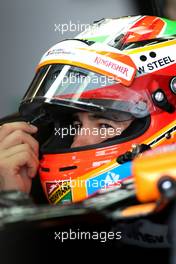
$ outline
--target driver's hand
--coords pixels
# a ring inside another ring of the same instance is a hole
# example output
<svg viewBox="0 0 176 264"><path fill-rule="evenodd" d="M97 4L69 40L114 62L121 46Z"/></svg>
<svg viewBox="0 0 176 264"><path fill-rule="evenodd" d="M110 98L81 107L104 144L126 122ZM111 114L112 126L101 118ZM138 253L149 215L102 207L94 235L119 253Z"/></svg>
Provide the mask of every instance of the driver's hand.
<svg viewBox="0 0 176 264"><path fill-rule="evenodd" d="M5 190L18 190L24 192L29 193L31 189L32 179L36 174L38 167L39 163L38 156L39 149L38 142L31 136L37 132L37 127L30 125L25 122L14 122L12 123L8 123L0 126L0 191Z"/></svg>

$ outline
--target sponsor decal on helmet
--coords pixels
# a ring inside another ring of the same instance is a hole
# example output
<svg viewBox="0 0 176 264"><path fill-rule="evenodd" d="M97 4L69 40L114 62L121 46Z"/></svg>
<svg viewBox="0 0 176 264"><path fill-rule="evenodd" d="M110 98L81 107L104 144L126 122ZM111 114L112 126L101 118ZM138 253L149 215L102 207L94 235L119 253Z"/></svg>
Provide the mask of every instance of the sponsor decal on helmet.
<svg viewBox="0 0 176 264"><path fill-rule="evenodd" d="M71 190L70 181L54 181L52 182L46 182L46 187L48 199L49 199L50 203L55 204L57 204L59 202L66 203L71 201L72 199L71 194Z"/></svg>
<svg viewBox="0 0 176 264"><path fill-rule="evenodd" d="M86 198L94 194L101 189L107 190L112 187L114 186L119 187L121 186L121 181L131 176L131 162L127 162L124 164L120 165L115 161L113 161L109 163L111 164L106 164L101 167L96 169L91 172L84 175L75 179L74 185L72 189L72 200L74 201L78 201Z"/></svg>
<svg viewBox="0 0 176 264"><path fill-rule="evenodd" d="M132 60L128 55L121 54L119 50L118 54L115 49L110 48L106 45L96 45L91 48L82 46L78 46L78 44L71 41L69 46L69 41L67 42L63 42L59 43L49 50L42 58L39 65L39 68L47 64L57 63L64 64L72 65L85 68L97 73L101 74L105 74L107 76L112 77L116 80L121 82L125 85L129 86L133 80L135 76L136 72L136 67ZM66 43L66 47L63 47L64 43Z"/></svg>

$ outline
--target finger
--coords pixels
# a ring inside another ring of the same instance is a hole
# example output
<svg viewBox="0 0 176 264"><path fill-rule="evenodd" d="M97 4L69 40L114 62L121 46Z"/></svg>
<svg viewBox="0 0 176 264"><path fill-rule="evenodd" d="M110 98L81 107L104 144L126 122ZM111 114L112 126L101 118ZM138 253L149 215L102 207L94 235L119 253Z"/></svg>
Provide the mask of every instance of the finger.
<svg viewBox="0 0 176 264"><path fill-rule="evenodd" d="M5 151L0 151L0 161L4 159L8 159L9 157L14 156L18 153L22 151L27 151L31 152L31 149L29 145L27 144L19 144L21 145L17 145L12 147L8 149L3 150Z"/></svg>
<svg viewBox="0 0 176 264"><path fill-rule="evenodd" d="M16 130L21 130L27 133L32 134L36 133L37 131L37 127L36 127L25 122L11 122L13 123L9 123L3 124L0 128L0 141L1 143L3 139L11 133Z"/></svg>
<svg viewBox="0 0 176 264"><path fill-rule="evenodd" d="M9 175L12 177L6 177L5 180L4 190L16 190L27 193L30 193L32 183L32 179L31 178L27 176L26 169L24 166L20 171L21 172L13 177L11 176L13 175Z"/></svg>
<svg viewBox="0 0 176 264"><path fill-rule="evenodd" d="M10 169L15 167L16 166L21 167L26 164L25 163L21 165L21 159L20 161L21 153L28 153L28 160L33 159L35 163L34 166L37 167L39 163L38 156L36 156L34 152L33 152L28 144L20 144L22 145L18 145L11 148L2 152L0 152L0 166L1 168L6 167L6 170L10 170ZM29 173L30 175L33 173ZM32 176L34 176L33 174ZM26 163L27 165L27 162Z"/></svg>
<svg viewBox="0 0 176 264"><path fill-rule="evenodd" d="M20 171L20 175L22 182L23 180L24 186L24 192L29 193L31 189L32 181L31 177L28 177L29 173L27 170L27 167L25 166L21 168Z"/></svg>
<svg viewBox="0 0 176 264"><path fill-rule="evenodd" d="M30 188L29 184L27 187L27 185L20 175L15 175L15 177L12 177L12 173L10 176L10 174L6 174L6 177L3 177L3 175L0 175L1 185L1 190L5 191L12 190L16 190L24 192ZM29 177L28 179L32 181Z"/></svg>
<svg viewBox="0 0 176 264"><path fill-rule="evenodd" d="M30 135L25 132L24 132L20 130L16 130L7 136L0 144L0 150L3 150L8 149L14 146L22 144L28 144L38 157L39 147L39 145L37 141Z"/></svg>
<svg viewBox="0 0 176 264"><path fill-rule="evenodd" d="M27 168L27 173L28 177L29 177L33 178L36 174L38 169L39 164L39 160L37 160L33 154L32 152L32 156L29 152L25 152L25 151L20 153L19 152L18 157L22 159L20 159L21 164L24 164Z"/></svg>
<svg viewBox="0 0 176 264"><path fill-rule="evenodd" d="M0 169L1 173L0 175L1 177L4 181L4 186L0 186L5 190L15 189L27 192L29 192L31 188L31 182L32 178L36 175L38 168L39 164L39 160L31 149L28 144L23 144L11 148L7 150L3 151L6 152L5 158L1 156L0 157Z"/></svg>

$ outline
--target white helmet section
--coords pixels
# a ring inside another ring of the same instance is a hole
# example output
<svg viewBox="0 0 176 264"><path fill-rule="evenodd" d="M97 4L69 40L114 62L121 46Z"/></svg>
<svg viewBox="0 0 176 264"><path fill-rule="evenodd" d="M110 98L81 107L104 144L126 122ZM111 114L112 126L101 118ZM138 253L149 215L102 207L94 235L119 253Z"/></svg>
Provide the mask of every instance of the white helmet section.
<svg viewBox="0 0 176 264"><path fill-rule="evenodd" d="M116 49L105 44L97 43L90 46L83 42L78 40L67 40L59 43L54 46L47 51L42 58L39 64L39 68L43 65L57 63L69 65L73 65L79 67L85 68L91 71L114 78L114 80L121 82L128 87L132 82L136 73L136 66L128 55L124 55L123 53Z"/></svg>

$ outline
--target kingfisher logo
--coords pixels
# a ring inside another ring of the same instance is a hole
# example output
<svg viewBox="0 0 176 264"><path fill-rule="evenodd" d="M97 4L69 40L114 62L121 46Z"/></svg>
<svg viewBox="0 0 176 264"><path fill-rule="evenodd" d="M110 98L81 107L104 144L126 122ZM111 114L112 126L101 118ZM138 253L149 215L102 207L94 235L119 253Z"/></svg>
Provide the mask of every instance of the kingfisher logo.
<svg viewBox="0 0 176 264"><path fill-rule="evenodd" d="M96 57L94 62L99 65L101 64L102 65L112 69L121 73L121 74L126 76L127 78L128 76L128 71L129 69L122 64L120 66L120 62L119 64L113 62L109 60L104 59L98 56Z"/></svg>

